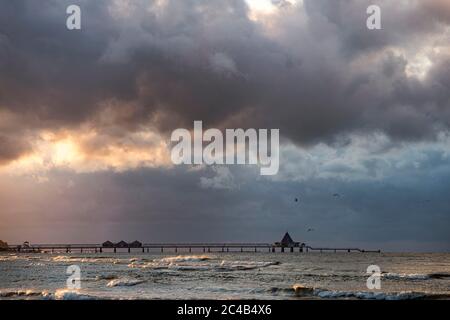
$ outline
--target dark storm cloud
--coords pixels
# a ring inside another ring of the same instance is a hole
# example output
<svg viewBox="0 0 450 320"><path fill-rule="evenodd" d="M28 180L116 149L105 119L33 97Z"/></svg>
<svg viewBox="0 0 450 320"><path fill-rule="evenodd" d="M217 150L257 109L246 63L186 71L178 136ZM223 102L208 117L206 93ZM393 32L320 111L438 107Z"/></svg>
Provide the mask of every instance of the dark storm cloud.
<svg viewBox="0 0 450 320"><path fill-rule="evenodd" d="M165 133L181 126L192 127L192 120L203 120L206 126L223 127L258 127L281 128L281 134L299 144L333 141L337 135L358 131L384 131L395 139L406 140L429 139L449 127L449 100L448 55L435 55L434 66L423 81L405 75L408 60L401 54L390 52L387 48L396 47L411 51L419 51L448 25L448 6L437 0L399 5L391 1L381 1L383 30L370 32L365 26L366 7L374 1L304 1L304 6L280 6L280 17L273 17L274 37L262 24L249 20L246 2L237 0L203 1L167 1L161 8L153 1L133 1L123 8L114 8L111 1L49 1L1 1L0 24L0 107L28 117L16 126L31 128L59 128L96 120L96 114L107 106L112 114L125 106L132 106L127 117L116 117L112 125L127 129L116 131L123 134L149 122ZM74 2L82 7L82 31L68 31L65 27L65 8ZM382 57L374 61L366 57L371 54Z"/></svg>
<svg viewBox="0 0 450 320"><path fill-rule="evenodd" d="M24 141L22 139L14 138L7 136L0 136L0 165L8 162L16 158L26 152L31 150L30 149L29 145Z"/></svg>

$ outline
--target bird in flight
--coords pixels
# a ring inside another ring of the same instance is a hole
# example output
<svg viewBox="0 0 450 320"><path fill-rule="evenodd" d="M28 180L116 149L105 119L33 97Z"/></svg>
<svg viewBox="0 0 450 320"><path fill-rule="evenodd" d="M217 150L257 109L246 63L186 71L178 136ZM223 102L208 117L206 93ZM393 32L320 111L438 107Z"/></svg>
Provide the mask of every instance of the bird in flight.
<svg viewBox="0 0 450 320"><path fill-rule="evenodd" d="M314 231L314 229L312 228L308 228L307 231L308 232Z"/></svg>
<svg viewBox="0 0 450 320"><path fill-rule="evenodd" d="M338 198L341 196L337 193L334 193L333 196L334 198Z"/></svg>

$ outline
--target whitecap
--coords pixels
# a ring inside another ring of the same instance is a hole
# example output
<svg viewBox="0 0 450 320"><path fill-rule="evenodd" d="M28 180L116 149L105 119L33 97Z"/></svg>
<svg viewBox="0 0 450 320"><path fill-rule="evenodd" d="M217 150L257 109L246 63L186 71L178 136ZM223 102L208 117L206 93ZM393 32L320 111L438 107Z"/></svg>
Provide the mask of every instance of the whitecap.
<svg viewBox="0 0 450 320"><path fill-rule="evenodd" d="M387 279L398 280L425 280L430 279L430 275L428 274L420 274L414 273L410 274L404 273L382 273L382 277Z"/></svg>
<svg viewBox="0 0 450 320"><path fill-rule="evenodd" d="M55 298L53 299L60 300L93 300L97 299L97 297L84 293L78 290L63 289L59 289L53 294L55 295L48 295L47 298L50 299Z"/></svg>
<svg viewBox="0 0 450 320"><path fill-rule="evenodd" d="M199 262L208 260L213 259L209 256L205 255L180 255L178 256L168 257L160 259L159 260L160 262L165 263L169 263L188 262Z"/></svg>
<svg viewBox="0 0 450 320"><path fill-rule="evenodd" d="M134 286L144 282L144 280L135 279L131 278L119 278L117 279L116 279L109 281L107 285L108 287L125 286Z"/></svg>

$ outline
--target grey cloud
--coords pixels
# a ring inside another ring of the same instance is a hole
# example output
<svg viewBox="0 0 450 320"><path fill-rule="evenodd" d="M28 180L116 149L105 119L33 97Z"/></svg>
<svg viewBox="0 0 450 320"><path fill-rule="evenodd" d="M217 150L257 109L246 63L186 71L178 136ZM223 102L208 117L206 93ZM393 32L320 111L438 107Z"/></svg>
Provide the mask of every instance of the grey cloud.
<svg viewBox="0 0 450 320"><path fill-rule="evenodd" d="M434 67L423 81L405 76L406 57L384 50L394 46L409 50L421 48L428 39L440 33L447 22L431 5L425 11L420 4L398 5L390 1L381 1L384 29L378 32L365 29L365 9L372 1L304 1L305 6L282 6L279 20L275 17L276 38L267 34L263 26L248 19L248 9L243 1L189 1L168 1L165 7L158 8L154 2L144 1L133 2L128 18L115 17L111 10L111 1L74 1L81 6L83 14L82 31L70 32L65 29L65 8L69 1L3 1L0 22L1 89L0 106L21 114L33 114L34 121L17 124L32 128L74 126L88 120L95 121L95 115L107 104L118 110L124 105L133 105L133 110L128 117L119 117L113 125L126 128L122 134L150 123L166 133L180 126L191 127L193 120L204 120L205 126L224 127L260 127L279 128L282 135L298 144L309 145L320 142L333 142L339 135L364 131L383 131L400 140L433 139L439 131L448 130L449 79L444 67L450 62L446 54L436 55ZM366 59L371 54L384 56L383 65ZM353 65L357 59L363 59L357 66Z"/></svg>
<svg viewBox="0 0 450 320"><path fill-rule="evenodd" d="M21 155L27 152L31 152L31 148L26 142L19 138L13 138L9 136L4 136L0 135L0 165L8 162L17 158Z"/></svg>

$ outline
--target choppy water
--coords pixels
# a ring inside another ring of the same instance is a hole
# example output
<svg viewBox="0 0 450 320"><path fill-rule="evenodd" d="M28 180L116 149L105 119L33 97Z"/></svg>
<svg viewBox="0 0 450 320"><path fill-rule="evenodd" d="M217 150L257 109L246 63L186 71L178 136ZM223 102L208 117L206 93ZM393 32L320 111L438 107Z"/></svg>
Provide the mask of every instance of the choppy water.
<svg viewBox="0 0 450 320"><path fill-rule="evenodd" d="M20 254L2 253L0 257L0 299L306 299L439 299L450 299L450 253L435 254L349 253L244 253L176 254L111 253L83 254ZM367 277L366 270L369 265L378 265L382 270L381 290L369 290L366 285ZM66 268L71 265L78 265L81 269L81 290L66 289Z"/></svg>

